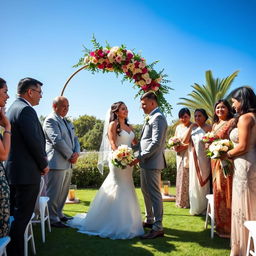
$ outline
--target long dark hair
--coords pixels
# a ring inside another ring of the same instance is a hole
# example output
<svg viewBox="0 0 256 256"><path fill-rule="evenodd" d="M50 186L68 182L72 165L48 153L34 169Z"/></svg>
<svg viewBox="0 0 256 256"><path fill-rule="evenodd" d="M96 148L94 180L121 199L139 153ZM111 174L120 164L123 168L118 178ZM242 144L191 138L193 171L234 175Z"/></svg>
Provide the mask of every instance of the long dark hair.
<svg viewBox="0 0 256 256"><path fill-rule="evenodd" d="M227 120L231 119L233 116L233 111L231 106L228 101L224 99L221 99L217 101L214 106L214 110L213 123L217 123L219 121L219 117L217 116L215 112L216 110L217 105L221 103L222 103L227 107L228 111Z"/></svg>
<svg viewBox="0 0 256 256"><path fill-rule="evenodd" d="M121 106L121 105L125 105L125 103L121 101L120 101L113 103L111 106L111 111L110 116L109 123L113 121L117 120L117 124L116 131L118 135L120 135L121 129L119 120L117 114L116 114L119 110ZM125 120L125 124L128 126L129 126L127 117Z"/></svg>
<svg viewBox="0 0 256 256"><path fill-rule="evenodd" d="M233 127L237 126L238 120L241 115L251 112L256 113L256 96L254 92L251 87L247 86L242 86L232 91L230 95L232 97L230 98L236 99L240 104L241 102L240 111L235 117L235 121Z"/></svg>

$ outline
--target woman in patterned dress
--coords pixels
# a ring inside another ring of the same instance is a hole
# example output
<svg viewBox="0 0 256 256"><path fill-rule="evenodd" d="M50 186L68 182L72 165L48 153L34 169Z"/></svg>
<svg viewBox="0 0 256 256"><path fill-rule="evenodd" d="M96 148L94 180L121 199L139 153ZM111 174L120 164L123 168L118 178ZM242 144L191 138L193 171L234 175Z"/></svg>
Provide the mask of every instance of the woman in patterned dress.
<svg viewBox="0 0 256 256"><path fill-rule="evenodd" d="M188 149L188 145L189 144L185 145L186 144L174 147L174 149L176 152L176 164L177 168L176 181L176 206L182 208L189 208L189 170ZM178 114L180 123L176 128L175 133L175 137L182 139L184 135L188 129L191 123L190 118L192 117L188 108L182 108L179 112Z"/></svg>
<svg viewBox="0 0 256 256"><path fill-rule="evenodd" d="M213 189L214 201L216 233L221 237L230 237L231 227L231 205L232 183L232 179L233 175L224 176L222 167L221 166L221 159L211 159L212 177ZM227 100L219 100L214 107L214 112L212 132L213 132L215 137L219 139L229 139L229 134L230 128L234 120L233 117L232 109L230 105Z"/></svg>
<svg viewBox="0 0 256 256"><path fill-rule="evenodd" d="M6 103L6 102L9 97L7 93L8 90L5 79L0 78L0 126L4 128L3 135L1 135L0 144L0 238L6 236L8 233L8 227L10 212L10 208L9 199L10 193L8 184L5 175L4 167L2 161L6 160L9 153L10 148L11 126L9 121L5 115L5 112L4 107Z"/></svg>
<svg viewBox="0 0 256 256"><path fill-rule="evenodd" d="M231 93L232 101L232 105L238 115L235 117L234 128L230 133L230 138L234 144L234 148L227 152L227 157L234 160L234 174L233 178L232 201L231 232L231 256L245 256L246 252L248 237L248 231L244 226L244 222L248 220L256 220L256 160L255 162L256 154L256 96L252 89L248 87L241 87L236 89Z"/></svg>

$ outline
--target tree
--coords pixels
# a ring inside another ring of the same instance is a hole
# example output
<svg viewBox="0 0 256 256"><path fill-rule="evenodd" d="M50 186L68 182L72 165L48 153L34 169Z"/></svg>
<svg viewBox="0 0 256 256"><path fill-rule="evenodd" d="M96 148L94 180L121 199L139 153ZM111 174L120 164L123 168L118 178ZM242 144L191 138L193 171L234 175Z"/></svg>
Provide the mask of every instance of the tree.
<svg viewBox="0 0 256 256"><path fill-rule="evenodd" d="M213 118L214 112L214 108L213 110L214 105L218 100L223 99L227 96L229 90L232 83L234 79L237 75L239 71L237 71L225 78L220 80L219 78L215 79L213 78L212 73L209 69L205 74L206 80L206 85L200 85L196 83L195 82L193 86L192 84L193 92L187 95L191 97L189 98L179 98L184 101L177 104L180 105L186 106L191 110L193 111L198 108L204 108L211 119Z"/></svg>
<svg viewBox="0 0 256 256"><path fill-rule="evenodd" d="M103 128L103 121L98 120L95 124L93 128L85 134L81 140L82 142L83 148L85 148L87 150L99 150L102 138Z"/></svg>
<svg viewBox="0 0 256 256"><path fill-rule="evenodd" d="M88 131L92 130L94 126L97 121L96 117L87 115L82 115L84 116L79 116L79 118L74 120L73 123L73 124L75 128L76 135L80 138L82 138Z"/></svg>

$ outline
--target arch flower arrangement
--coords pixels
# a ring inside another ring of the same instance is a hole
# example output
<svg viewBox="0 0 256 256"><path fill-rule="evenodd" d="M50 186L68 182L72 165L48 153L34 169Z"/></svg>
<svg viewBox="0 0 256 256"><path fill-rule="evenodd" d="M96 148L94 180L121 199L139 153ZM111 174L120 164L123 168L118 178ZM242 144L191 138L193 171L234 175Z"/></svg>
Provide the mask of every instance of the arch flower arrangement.
<svg viewBox="0 0 256 256"><path fill-rule="evenodd" d="M125 45L111 47L107 42L105 47L101 46L93 36L91 41L93 45L93 51L84 47L84 55L74 67L83 66L71 76L66 83L62 91L62 95L67 84L74 75L82 69L86 69L90 71L94 74L96 72L114 72L117 76L121 74L124 76L121 82L128 81L134 84L132 88L139 89L138 93L134 96L136 97L145 93L145 92L152 91L156 94L159 106L164 113L171 114L171 106L163 96L173 89L165 84L171 82L166 79L167 75L163 73L164 69L158 72L152 67L159 61L156 61L148 65L143 57L131 50L126 49Z"/></svg>

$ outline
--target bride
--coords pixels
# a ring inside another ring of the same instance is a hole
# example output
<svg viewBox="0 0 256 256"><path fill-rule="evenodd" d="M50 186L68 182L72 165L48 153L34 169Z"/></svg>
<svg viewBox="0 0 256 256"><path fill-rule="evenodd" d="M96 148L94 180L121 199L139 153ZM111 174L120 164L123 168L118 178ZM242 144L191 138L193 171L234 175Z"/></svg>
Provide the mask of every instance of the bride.
<svg viewBox="0 0 256 256"><path fill-rule="evenodd" d="M128 110L126 106L123 102L120 101L113 104L106 117L101 146L99 154L98 167L101 173L103 173L104 164L108 163L109 169L109 173L96 195L90 206L89 210L87 214L77 214L72 220L68 222L68 225L79 229L79 232L91 235L96 235L104 238L119 239L130 239L144 234L140 210L136 194L132 176L133 167L128 166L124 169L117 168L109 160L111 150L116 150L120 144L124 144L130 146L135 143L135 136L131 126L127 123Z"/></svg>

